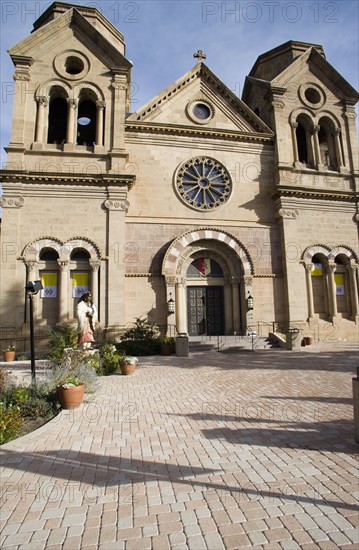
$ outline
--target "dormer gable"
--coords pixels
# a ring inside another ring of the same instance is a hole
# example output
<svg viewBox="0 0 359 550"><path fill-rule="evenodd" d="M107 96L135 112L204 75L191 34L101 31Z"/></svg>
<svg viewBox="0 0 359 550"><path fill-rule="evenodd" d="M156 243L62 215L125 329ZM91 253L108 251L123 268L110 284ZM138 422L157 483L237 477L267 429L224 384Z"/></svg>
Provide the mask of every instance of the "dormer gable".
<svg viewBox="0 0 359 550"><path fill-rule="evenodd" d="M113 67L122 67L125 71L129 71L132 65L124 56L121 52L124 48L121 40L111 42L95 27L73 6L69 9L59 16L40 26L29 36L8 50L11 57L15 65L18 57L39 57L42 52L48 52L50 42L52 51L58 39L61 44L61 34L66 30L70 28L73 34L78 40L98 57L108 68Z"/></svg>
<svg viewBox="0 0 359 550"><path fill-rule="evenodd" d="M127 118L127 125L132 124L150 126L170 125L179 132L183 129L196 129L204 131L224 131L255 135L268 138L273 135L271 131L255 113L247 106L201 61L196 64L193 68Z"/></svg>

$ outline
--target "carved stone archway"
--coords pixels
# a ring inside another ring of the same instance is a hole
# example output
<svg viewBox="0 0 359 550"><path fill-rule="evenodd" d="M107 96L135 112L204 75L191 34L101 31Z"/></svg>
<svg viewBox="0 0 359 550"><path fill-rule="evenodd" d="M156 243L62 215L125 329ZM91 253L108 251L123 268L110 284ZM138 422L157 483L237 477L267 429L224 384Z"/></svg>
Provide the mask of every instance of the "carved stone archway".
<svg viewBox="0 0 359 550"><path fill-rule="evenodd" d="M187 318L187 300L186 289L188 284L186 275L189 266L193 260L201 256L216 260L221 267L224 275L223 281L224 293L224 329L227 334L240 333L247 325L245 301L247 294L252 293L252 278L254 274L253 263L245 246L234 236L226 231L210 228L201 228L185 233L176 239L169 247L165 255L162 266L162 274L165 278L167 297L167 301L172 293L175 298L175 320L176 328L179 333L188 333Z"/></svg>

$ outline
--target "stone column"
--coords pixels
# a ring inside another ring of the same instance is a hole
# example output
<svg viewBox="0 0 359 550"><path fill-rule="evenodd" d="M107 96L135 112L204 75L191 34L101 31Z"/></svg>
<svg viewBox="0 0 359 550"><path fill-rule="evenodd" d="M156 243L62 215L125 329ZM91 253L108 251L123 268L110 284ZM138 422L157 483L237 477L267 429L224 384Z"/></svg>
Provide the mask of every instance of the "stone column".
<svg viewBox="0 0 359 550"><path fill-rule="evenodd" d="M176 283L175 289L176 297L175 301L176 303L176 323L177 329L179 333L187 333L186 310L186 287L184 279L178 279Z"/></svg>
<svg viewBox="0 0 359 550"><path fill-rule="evenodd" d="M101 261L99 260L90 260L89 262L91 269L91 292L93 297L93 301L99 312L99 302L98 281L98 277L99 269L101 265Z"/></svg>
<svg viewBox="0 0 359 550"><path fill-rule="evenodd" d="M350 287L351 295L351 303L352 317L355 321L358 318L359 314L358 286L357 281L357 276L358 264L349 264L347 267L349 274Z"/></svg>
<svg viewBox="0 0 359 550"><path fill-rule="evenodd" d="M299 162L298 154L298 146L297 141L296 130L298 126L298 122L291 122L290 125L291 127L292 143L293 152L294 164Z"/></svg>
<svg viewBox="0 0 359 550"><path fill-rule="evenodd" d="M109 198L102 204L107 210L107 242L106 246L108 259L107 267L106 290L106 297L105 310L102 314L102 322L111 330L117 332L119 326L124 324L125 320L125 269L124 256L125 234L125 217L128 206L127 198L127 186L120 187L108 186L107 190Z"/></svg>
<svg viewBox="0 0 359 550"><path fill-rule="evenodd" d="M334 276L336 269L336 264L329 261L328 266L328 288L329 296L330 312L332 317L336 317L337 315L337 307L336 290L336 286L334 278Z"/></svg>
<svg viewBox="0 0 359 550"><path fill-rule="evenodd" d="M60 268L59 277L59 295L58 302L59 306L58 313L58 322L63 323L67 321L69 317L68 290L69 292L69 261L65 260L56 260Z"/></svg>
<svg viewBox="0 0 359 550"><path fill-rule="evenodd" d="M111 123L112 135L112 144L111 151L123 151L125 147L124 132L126 109L126 99L128 86L126 74L116 73L112 83L113 94L112 105L112 119Z"/></svg>
<svg viewBox="0 0 359 550"><path fill-rule="evenodd" d="M233 325L233 311L232 298L231 283L230 279L224 279L224 297L225 329L225 334L233 334L234 330Z"/></svg>
<svg viewBox="0 0 359 550"><path fill-rule="evenodd" d="M308 264L305 264L306 283L307 297L308 311L308 315L309 319L314 317L314 302L313 293L312 278L311 274L312 270L312 263Z"/></svg>
<svg viewBox="0 0 359 550"><path fill-rule="evenodd" d="M97 111L96 130L96 141L95 145L98 146L103 146L103 138L104 114L105 102L99 101L97 101L96 104Z"/></svg>
<svg viewBox="0 0 359 550"><path fill-rule="evenodd" d="M340 139L341 131L342 130L338 127L335 128L334 139L335 150L337 166L338 171L339 171L344 167L343 158L341 144Z"/></svg>
<svg viewBox="0 0 359 550"><path fill-rule="evenodd" d="M232 294L232 300L233 322L233 331L239 334L240 330L240 312L239 289L239 280L236 276L231 278Z"/></svg>
<svg viewBox="0 0 359 550"><path fill-rule="evenodd" d="M16 70L13 76L15 83L14 105L12 119L13 120L11 137L9 145L24 146L24 136L27 107L27 104L30 100L34 102L33 95L29 92L30 68L33 62L32 58L19 55L15 57L13 55L13 60L16 66Z"/></svg>
<svg viewBox="0 0 359 550"><path fill-rule="evenodd" d="M35 142L38 143L43 143L44 139L44 121L45 109L48 105L48 101L46 97L42 96L36 98L38 106L37 110L36 127Z"/></svg>
<svg viewBox="0 0 359 550"><path fill-rule="evenodd" d="M68 99L67 101L68 105L67 128L66 140L66 144L75 144L77 140L76 139L76 117L75 117L77 106L78 100L74 99Z"/></svg>
<svg viewBox="0 0 359 550"><path fill-rule="evenodd" d="M320 130L320 126L319 125L315 125L314 124L312 133L313 137L314 153L314 162L318 170L320 170L324 168L324 166L321 161L320 150L319 141L319 137L318 135Z"/></svg>

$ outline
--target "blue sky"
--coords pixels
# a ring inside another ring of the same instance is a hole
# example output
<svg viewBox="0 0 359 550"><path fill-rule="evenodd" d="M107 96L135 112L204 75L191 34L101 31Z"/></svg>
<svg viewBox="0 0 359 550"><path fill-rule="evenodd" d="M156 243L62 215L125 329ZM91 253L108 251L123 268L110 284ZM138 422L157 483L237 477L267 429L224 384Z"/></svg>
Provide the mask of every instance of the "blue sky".
<svg viewBox="0 0 359 550"><path fill-rule="evenodd" d="M218 1L187 0L85 1L79 0L75 3L94 6L124 34L126 43L126 57L133 62L132 81L132 111L136 110L163 89L191 68L196 63L192 54L201 48L207 55L206 64L232 91L241 96L244 80L259 55L289 40L296 40L322 44L328 61L357 89L359 61L358 26L358 1L342 0L334 2L323 0L282 1L278 0ZM9 143L13 100L11 90L13 67L12 62L6 50L31 33L33 23L52 2L46 1L12 1L2 0L1 7L1 133L0 144L2 148ZM2 150L2 162L6 158Z"/></svg>

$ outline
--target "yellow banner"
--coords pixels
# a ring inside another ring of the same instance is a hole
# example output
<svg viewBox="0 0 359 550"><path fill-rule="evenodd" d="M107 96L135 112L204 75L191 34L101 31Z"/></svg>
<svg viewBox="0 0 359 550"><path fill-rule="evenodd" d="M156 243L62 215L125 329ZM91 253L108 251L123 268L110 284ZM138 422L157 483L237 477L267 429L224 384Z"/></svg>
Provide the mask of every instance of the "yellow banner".
<svg viewBox="0 0 359 550"><path fill-rule="evenodd" d="M43 273L41 276L41 282L43 287L50 286L57 286L57 273Z"/></svg>
<svg viewBox="0 0 359 550"><path fill-rule="evenodd" d="M44 298L56 298L57 296L57 273L42 273L41 276L41 281L43 288L41 292L41 297Z"/></svg>
<svg viewBox="0 0 359 550"><path fill-rule="evenodd" d="M88 273L73 273L73 286L88 286Z"/></svg>
<svg viewBox="0 0 359 550"><path fill-rule="evenodd" d="M312 276L322 276L322 264L320 263L314 263L312 268L311 275Z"/></svg>
<svg viewBox="0 0 359 550"><path fill-rule="evenodd" d="M334 274L334 278L336 286L336 295L345 295L345 283L344 274Z"/></svg>
<svg viewBox="0 0 359 550"><path fill-rule="evenodd" d="M85 293L89 291L89 278L88 273L82 273L74 272L72 276L73 278L73 297L75 298L79 298Z"/></svg>

